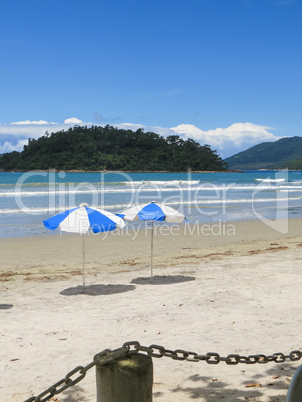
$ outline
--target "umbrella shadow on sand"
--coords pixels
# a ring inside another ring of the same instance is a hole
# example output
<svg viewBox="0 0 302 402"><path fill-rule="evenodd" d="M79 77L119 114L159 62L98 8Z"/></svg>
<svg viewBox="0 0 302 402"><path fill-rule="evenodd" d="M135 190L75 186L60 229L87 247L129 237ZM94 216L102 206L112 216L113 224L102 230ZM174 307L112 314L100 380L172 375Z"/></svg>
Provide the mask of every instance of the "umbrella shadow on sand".
<svg viewBox="0 0 302 402"><path fill-rule="evenodd" d="M14 306L11 304L0 304L0 309L6 309L4 310L12 308Z"/></svg>
<svg viewBox="0 0 302 402"><path fill-rule="evenodd" d="M195 280L195 277L190 276L176 275L162 275L164 276L159 276L134 278L130 283L141 284L157 285L172 284L186 282Z"/></svg>
<svg viewBox="0 0 302 402"><path fill-rule="evenodd" d="M98 285L92 285L86 286L84 292L83 290L83 286L79 286L67 288L60 292L61 295L68 296L80 295L80 294L84 295L93 296L108 295L127 292L129 291L133 291L136 287L133 285L123 285L119 284L115 285L108 285L100 284Z"/></svg>

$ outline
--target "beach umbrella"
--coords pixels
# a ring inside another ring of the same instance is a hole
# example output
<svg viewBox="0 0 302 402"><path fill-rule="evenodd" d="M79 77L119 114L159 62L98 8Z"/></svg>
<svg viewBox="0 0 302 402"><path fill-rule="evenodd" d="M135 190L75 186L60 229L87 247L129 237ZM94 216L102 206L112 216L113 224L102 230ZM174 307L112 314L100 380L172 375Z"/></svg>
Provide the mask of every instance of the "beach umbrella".
<svg viewBox="0 0 302 402"><path fill-rule="evenodd" d="M90 233L97 233L115 230L117 228L122 228L126 225L123 219L109 212L99 209L95 209L88 207L88 205L83 203L78 207L73 208L57 214L48 219L43 222L45 227L53 231L58 228L61 231L73 233L78 233L83 235L83 291L85 288L85 234Z"/></svg>
<svg viewBox="0 0 302 402"><path fill-rule="evenodd" d="M140 205L135 206L128 209L117 215L122 218L126 221L151 221L152 230L151 231L151 279L153 276L153 249L154 227L154 221L164 221L170 223L180 223L186 220L185 216L176 210L168 206L163 203L158 203L153 201L148 203Z"/></svg>

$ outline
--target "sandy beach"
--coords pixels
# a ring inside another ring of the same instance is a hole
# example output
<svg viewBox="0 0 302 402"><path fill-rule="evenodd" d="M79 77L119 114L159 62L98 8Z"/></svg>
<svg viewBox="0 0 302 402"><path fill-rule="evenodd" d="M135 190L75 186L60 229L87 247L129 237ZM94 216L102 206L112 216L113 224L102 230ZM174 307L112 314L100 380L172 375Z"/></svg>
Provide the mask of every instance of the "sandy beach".
<svg viewBox="0 0 302 402"><path fill-rule="evenodd" d="M1 318L0 335L1 362L0 369L0 401L23 401L42 392L78 365L84 366L92 361L95 354L105 349L116 349L128 341L136 341L145 346L156 344L172 350L182 349L203 354L214 351L224 357L235 352L241 355L284 353L302 349L299 337L302 307L301 280L302 240L302 219L289 219L288 231L283 233L259 221L225 222L220 226L194 226L156 227L154 243L154 281L150 280L150 228L134 232L129 230L85 238L85 264L86 292L82 294L82 236L55 233L49 236L0 239L1 258L0 265L0 314ZM284 401L290 381L302 361L292 362L229 366L222 362L218 365L174 360L164 357L153 360L154 370L153 400L157 402L212 401ZM54 401L94 401L96 397L95 369L91 369L82 381L52 399Z"/></svg>

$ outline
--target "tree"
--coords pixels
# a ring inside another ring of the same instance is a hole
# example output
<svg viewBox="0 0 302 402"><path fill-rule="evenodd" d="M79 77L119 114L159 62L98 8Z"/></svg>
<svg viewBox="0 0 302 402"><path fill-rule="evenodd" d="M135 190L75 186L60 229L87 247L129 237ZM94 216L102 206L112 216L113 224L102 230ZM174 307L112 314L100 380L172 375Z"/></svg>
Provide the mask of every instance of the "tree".
<svg viewBox="0 0 302 402"><path fill-rule="evenodd" d="M38 139L30 139L21 153L13 152L0 156L0 167L4 170L15 170L46 169L51 168L67 170L75 169L90 170L123 170L146 171L162 170L169 171L184 171L189 168L193 170L215 170L222 171L227 169L223 160L207 145L203 146L191 139L184 140L175 134L166 138L152 132L145 133L141 128L135 131L118 129L108 125L104 127L94 126L90 128L78 126L42 136Z"/></svg>

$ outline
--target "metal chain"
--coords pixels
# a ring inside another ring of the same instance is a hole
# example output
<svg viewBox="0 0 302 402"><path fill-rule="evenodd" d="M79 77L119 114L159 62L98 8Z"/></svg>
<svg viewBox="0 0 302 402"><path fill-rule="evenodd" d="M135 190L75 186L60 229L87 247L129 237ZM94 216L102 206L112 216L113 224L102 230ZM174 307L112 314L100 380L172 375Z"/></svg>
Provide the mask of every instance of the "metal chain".
<svg viewBox="0 0 302 402"><path fill-rule="evenodd" d="M78 366L72 370L62 379L54 384L43 392L36 396L31 397L23 402L43 402L47 401L56 395L62 392L68 388L75 385L85 377L88 370L95 366L95 365L102 366L121 357L128 355L129 348L123 347L112 351L107 349L95 355L93 361L84 367L82 366ZM79 372L77 377L73 379L71 377Z"/></svg>
<svg viewBox="0 0 302 402"><path fill-rule="evenodd" d="M258 354L256 355L242 356L238 354L230 354L226 357L222 357L217 353L207 353L204 355L200 355L197 353L179 349L173 351L166 349L162 346L158 345L152 345L148 347L141 346L138 342L128 342L123 345L123 347L129 347L129 354L143 352L152 357L159 358L164 357L169 357L175 360L184 360L194 362L204 361L209 364L219 364L220 362L224 362L228 365L236 365L240 363L251 364L259 363L260 364L264 364L269 362L282 363L287 360L294 361L299 361L302 357L302 352L298 350L293 351L286 355L282 353L275 353L271 355ZM132 347L135 348L131 350Z"/></svg>
<svg viewBox="0 0 302 402"><path fill-rule="evenodd" d="M191 362L195 362L204 361L208 364L218 364L224 361L227 365L248 364L263 364L271 362L282 363L287 360L294 361L299 361L302 357L302 351L296 350L291 352L287 355L280 353L275 353L271 355L258 354L246 356L242 356L238 354L230 354L224 358L217 353L207 353L203 355L193 352L181 349L171 350L167 349L162 346L153 344L148 347L142 346L136 341L124 343L122 347L114 350L106 349L94 356L93 361L84 367L78 366L72 370L61 380L57 382L37 396L33 396L23 402L45 402L70 387L75 385L85 377L88 370L95 366L101 367L119 358L129 355L141 353L156 358L168 357L174 360L185 360ZM78 375L74 379L70 378L76 374Z"/></svg>

